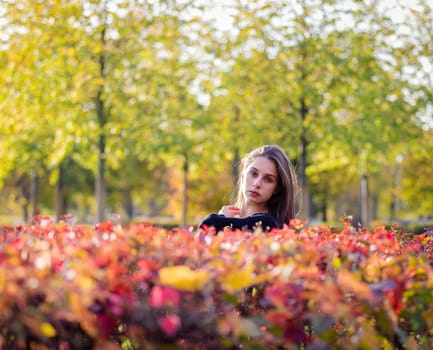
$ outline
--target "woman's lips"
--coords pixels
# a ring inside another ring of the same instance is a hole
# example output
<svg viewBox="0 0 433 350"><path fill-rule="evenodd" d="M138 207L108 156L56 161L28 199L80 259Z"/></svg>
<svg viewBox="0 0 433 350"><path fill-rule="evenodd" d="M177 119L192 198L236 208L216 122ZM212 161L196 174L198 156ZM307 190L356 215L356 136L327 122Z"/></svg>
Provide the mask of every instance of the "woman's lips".
<svg viewBox="0 0 433 350"><path fill-rule="evenodd" d="M250 195L253 197L258 197L260 194L258 192L254 191L250 190L252 191L249 191Z"/></svg>

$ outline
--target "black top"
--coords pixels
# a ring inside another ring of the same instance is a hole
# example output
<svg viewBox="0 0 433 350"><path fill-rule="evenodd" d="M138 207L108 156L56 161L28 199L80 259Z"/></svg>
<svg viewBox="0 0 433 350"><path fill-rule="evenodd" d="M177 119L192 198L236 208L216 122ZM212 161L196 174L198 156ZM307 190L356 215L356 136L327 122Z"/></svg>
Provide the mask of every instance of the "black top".
<svg viewBox="0 0 433 350"><path fill-rule="evenodd" d="M203 228L208 227L215 227L216 231L218 232L223 230L227 227L233 230L237 229L253 231L259 226L261 226L263 230L268 231L274 228L281 228L277 220L272 216L268 214L264 213L260 213L249 216L240 218L238 217L227 217L223 215L219 214L209 214L203 219L199 225L199 227Z"/></svg>

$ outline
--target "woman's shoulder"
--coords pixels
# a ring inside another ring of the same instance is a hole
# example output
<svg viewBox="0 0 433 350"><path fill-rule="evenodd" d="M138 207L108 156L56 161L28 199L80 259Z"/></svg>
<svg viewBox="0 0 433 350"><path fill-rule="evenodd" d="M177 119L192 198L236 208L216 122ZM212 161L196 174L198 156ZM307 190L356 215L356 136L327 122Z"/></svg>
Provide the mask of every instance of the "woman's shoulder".
<svg viewBox="0 0 433 350"><path fill-rule="evenodd" d="M224 218L224 216L219 214L213 213L209 213L211 214L206 215L201 221L199 225L200 226L206 225L209 226L213 224L216 220L220 220L220 219Z"/></svg>
<svg viewBox="0 0 433 350"><path fill-rule="evenodd" d="M202 222L211 220L225 217L223 215L214 213L209 213L211 214L207 214L202 220Z"/></svg>

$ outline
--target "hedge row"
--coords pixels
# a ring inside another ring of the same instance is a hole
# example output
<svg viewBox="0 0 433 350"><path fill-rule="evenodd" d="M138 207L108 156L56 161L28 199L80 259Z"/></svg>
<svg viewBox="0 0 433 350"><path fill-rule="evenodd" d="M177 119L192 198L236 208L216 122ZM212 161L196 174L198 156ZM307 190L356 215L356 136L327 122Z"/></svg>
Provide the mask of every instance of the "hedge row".
<svg viewBox="0 0 433 350"><path fill-rule="evenodd" d="M354 228L346 218L341 229L332 229L326 226L306 227L301 221L293 221L290 226L265 234L258 230L254 233L226 231L217 235L205 231L176 229L169 230L143 223L122 227L111 222L104 222L92 227L52 221L45 217L38 217L34 224L0 228L0 349L298 349L421 349L433 348L433 239L429 230L419 235L378 227L374 229Z"/></svg>

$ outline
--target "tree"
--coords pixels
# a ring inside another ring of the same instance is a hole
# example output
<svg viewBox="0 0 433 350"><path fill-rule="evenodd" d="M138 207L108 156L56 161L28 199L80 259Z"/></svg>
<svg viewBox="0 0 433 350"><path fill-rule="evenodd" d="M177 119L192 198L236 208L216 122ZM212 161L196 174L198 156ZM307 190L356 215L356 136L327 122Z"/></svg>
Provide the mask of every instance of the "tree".
<svg viewBox="0 0 433 350"><path fill-rule="evenodd" d="M234 96L232 125L238 131L240 123L242 130L251 130L252 139L260 135L262 139L279 143L287 148L290 155L295 156L297 165L302 196L302 207L301 212L304 217L310 217L310 197L306 171L310 161L309 151L312 143L320 144L320 136L326 131L332 129L332 119L326 118L329 113L327 106L332 105L333 92L342 93L341 88L337 90L339 80L338 69L339 59L334 37L330 34L333 22L324 16L318 2L310 1L297 5L290 3L252 2L245 4L238 2L235 22L238 26L234 39L226 44L233 56L228 56L227 63L233 69L228 73L231 77L224 98L228 97L232 88ZM245 144L247 131L241 141Z"/></svg>
<svg viewBox="0 0 433 350"><path fill-rule="evenodd" d="M370 7L366 5L352 15L356 24L355 28L366 28L359 30L347 30L346 35L350 40L345 41L345 51L347 55L342 73L349 80L345 80L346 90L345 106L340 109L335 115L340 125L344 127L346 133L339 133L342 137L347 136L351 152L355 157L361 184L361 194L366 179L373 180L376 176L385 167L393 165L397 156L406 152L410 144L409 140L416 139L420 134L419 121L416 115L417 106L411 103L410 97L405 95L405 91L414 91L414 86L401 76L404 68L401 58L407 54L398 48L399 26L379 11L375 4ZM379 199L381 190L378 186L372 193ZM365 200L360 202L364 210L364 216L367 212ZM376 219L377 213L373 212L371 219ZM367 217L363 217L364 223L368 223Z"/></svg>
<svg viewBox="0 0 433 350"><path fill-rule="evenodd" d="M362 181L370 186L370 218L392 212L397 194L391 195L395 180L383 175L384 168L396 173L396 156L403 155L402 182L422 186L405 167L413 162L428 177L428 160L418 148L417 140L426 139L432 124L431 25L432 8L428 1L422 0L406 9L400 5L387 9L387 1L350 3L350 9L332 1L307 0L302 2L234 1L227 4L234 25L226 30L212 25L203 9L218 5L202 1L122 1L45 2L18 0L2 4L0 60L0 147L0 180L21 187L27 209L32 207L33 214L51 205L45 197L56 184L57 217L66 212L73 191L87 193L89 171L95 176L96 220L103 221L107 206L116 211L121 192L124 196L127 215L132 215L135 201L146 207L147 200L138 194L158 198L160 189L168 192L162 201L185 224L204 211L227 201L227 195L236 179L238 160L253 148L266 143L276 143L282 146L297 165L303 196L303 217L320 214L324 220L339 212L337 205L341 192ZM148 177L153 189L140 189L140 176ZM171 200L164 170L177 192ZM407 186L402 186L402 198L413 198ZM401 8L406 18L388 15ZM374 210L379 197L387 203ZM82 183L74 182L74 176L85 176ZM359 211L356 204L350 211Z"/></svg>
<svg viewBox="0 0 433 350"><path fill-rule="evenodd" d="M3 48L7 52L4 56L7 63L4 67L4 72L6 79L2 95L6 100L4 113L2 117L2 149L8 152L2 167L2 179L14 169L18 170L18 179L25 179L24 174L31 173L31 199L33 216L39 212L38 199L39 186L38 180L42 172L47 172L50 165L51 149L57 126L52 121L57 119L60 110L57 97L67 95L65 86L61 84L61 77L57 75L58 63L51 57L46 57L46 51L55 50L58 42L52 38L51 25L52 7L46 8L38 3L21 2L12 4L6 3L3 9L6 13L6 21L2 22L8 37Z"/></svg>
<svg viewBox="0 0 433 350"><path fill-rule="evenodd" d="M401 190L398 200L400 201L400 208L403 210L409 210L419 217L430 218L433 216L433 207L431 199L433 193L432 178L433 174L432 159L433 150L432 135L432 128L428 131L426 131L423 137L418 139L418 146L412 148L412 152L404 155L401 165L402 167L402 173L400 186Z"/></svg>
<svg viewBox="0 0 433 350"><path fill-rule="evenodd" d="M23 126L36 128L28 131L15 129L21 124L14 123L14 134L6 129L4 138L5 150L8 144L19 144L17 137L30 138L30 145L38 144L41 151L33 152L38 161L43 161L47 170L53 172L52 180L57 181L59 190L57 200L59 206L63 201L60 195L64 192L63 169L69 158L95 173L96 219L101 222L104 218L106 203L106 169L117 168L125 158L138 157L153 150L153 146L140 147L143 139L159 141L153 134L162 123L167 94L163 91L169 91L172 77L176 75L175 67L167 67L167 54L174 61L179 59L181 51L176 45L187 36L178 29L181 25L175 21L189 4L167 3L163 1L146 4L125 1L114 3L106 1L89 1L81 3L59 2L45 8L39 3L23 1L17 5L17 10L10 4L6 12L11 35L7 45L14 45L19 39L19 48L26 48L10 54L6 59L10 62L14 75L9 87L13 86L17 98L8 100L11 106L19 105L20 99L31 103L21 104ZM9 167L3 166L5 177L14 166L26 172L29 163L18 159L18 155L8 154L11 161ZM20 63L18 55L21 51L23 55L31 50L37 53L25 61L29 71L16 68ZM22 89L25 78L38 70L39 79ZM34 110L37 106L50 112L42 115ZM36 42L34 35L43 31L42 39ZM50 127L38 129L42 120ZM29 157L29 149L25 148L22 153ZM16 118L17 111L11 109L10 114ZM46 95L44 91L51 91L51 96ZM39 100L33 96L41 93ZM52 141L56 149L51 150ZM28 104L29 110L23 111ZM30 16L33 21L26 21Z"/></svg>
<svg viewBox="0 0 433 350"><path fill-rule="evenodd" d="M413 87L410 91L411 102L416 105L420 125L424 134L411 142L407 151L402 154L402 172L400 200L406 200L400 204L404 207L405 205L420 216L432 216L431 198L433 191L431 184L432 168L432 145L433 113L433 78L432 71L433 45L433 3L421 0L416 4L408 4L409 12L404 23L404 28L407 29L402 36L403 44L401 49L402 53L400 60L404 66L402 77L412 82Z"/></svg>

